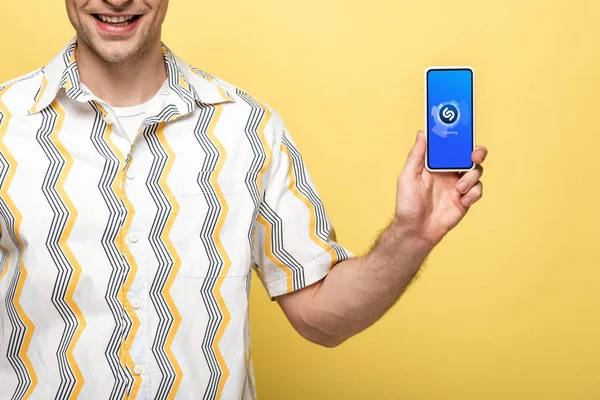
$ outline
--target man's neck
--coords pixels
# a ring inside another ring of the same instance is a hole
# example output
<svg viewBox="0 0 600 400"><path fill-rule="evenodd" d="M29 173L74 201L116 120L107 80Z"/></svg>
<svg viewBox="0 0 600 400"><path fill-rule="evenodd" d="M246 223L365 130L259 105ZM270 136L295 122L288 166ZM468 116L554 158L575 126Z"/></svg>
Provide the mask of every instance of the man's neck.
<svg viewBox="0 0 600 400"><path fill-rule="evenodd" d="M102 59L82 41L78 41L76 57L81 82L87 86L95 95L113 107L126 107L142 104L149 100L156 94L167 78L167 73L162 53L160 42L149 51L137 59L124 64L109 63Z"/></svg>

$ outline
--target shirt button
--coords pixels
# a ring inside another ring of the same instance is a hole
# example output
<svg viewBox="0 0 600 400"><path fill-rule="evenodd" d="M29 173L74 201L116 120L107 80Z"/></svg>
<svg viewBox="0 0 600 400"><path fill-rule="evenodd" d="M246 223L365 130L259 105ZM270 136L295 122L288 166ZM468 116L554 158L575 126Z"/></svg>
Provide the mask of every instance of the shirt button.
<svg viewBox="0 0 600 400"><path fill-rule="evenodd" d="M143 371L143 369L140 365L136 365L135 367L134 365L134 373L137 375L141 375Z"/></svg>
<svg viewBox="0 0 600 400"><path fill-rule="evenodd" d="M132 180L135 178L135 174L133 172L129 171L128 171L126 175L127 179Z"/></svg>
<svg viewBox="0 0 600 400"><path fill-rule="evenodd" d="M114 122L112 118L108 113L106 116L105 114L103 118L105 122L108 125L112 125Z"/></svg>
<svg viewBox="0 0 600 400"><path fill-rule="evenodd" d="M132 300L131 304L133 308L137 310L138 309L141 307L141 303L139 299L136 298Z"/></svg>
<svg viewBox="0 0 600 400"><path fill-rule="evenodd" d="M135 233L131 233L129 236L129 240L133 243L136 243L137 242L139 238L138 237Z"/></svg>

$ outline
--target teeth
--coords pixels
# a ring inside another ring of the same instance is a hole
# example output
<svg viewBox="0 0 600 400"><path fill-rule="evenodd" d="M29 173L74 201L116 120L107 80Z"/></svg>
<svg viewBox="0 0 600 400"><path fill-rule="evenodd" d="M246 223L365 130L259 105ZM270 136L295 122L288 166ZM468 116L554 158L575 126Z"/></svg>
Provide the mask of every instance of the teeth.
<svg viewBox="0 0 600 400"><path fill-rule="evenodd" d="M127 16L121 16L113 17L102 15L100 13L99 17L101 21L115 24L120 23L127 22L131 21L134 17L133 15Z"/></svg>

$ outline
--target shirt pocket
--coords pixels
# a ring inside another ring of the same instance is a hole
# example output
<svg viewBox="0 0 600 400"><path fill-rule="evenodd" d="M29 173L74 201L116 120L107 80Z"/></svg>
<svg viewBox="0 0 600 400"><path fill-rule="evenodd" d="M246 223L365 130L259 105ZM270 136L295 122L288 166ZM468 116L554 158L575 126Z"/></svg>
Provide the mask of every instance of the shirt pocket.
<svg viewBox="0 0 600 400"><path fill-rule="evenodd" d="M223 278L247 276L251 266L251 247L249 237L249 231L254 225L254 201L250 193L237 190L216 191L211 187L200 188L174 195L178 215L172 227L170 238L178 252L180 263L180 273L184 276L190 278Z"/></svg>

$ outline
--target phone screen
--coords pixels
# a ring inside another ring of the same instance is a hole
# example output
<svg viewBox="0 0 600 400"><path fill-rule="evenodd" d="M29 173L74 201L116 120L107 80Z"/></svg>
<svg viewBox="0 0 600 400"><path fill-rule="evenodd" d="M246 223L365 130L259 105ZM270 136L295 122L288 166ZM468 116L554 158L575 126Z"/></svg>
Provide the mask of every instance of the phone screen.
<svg viewBox="0 0 600 400"><path fill-rule="evenodd" d="M474 137L473 132L473 72L469 69L432 69L427 72L426 100L428 117L427 142L428 155L427 160L429 169L470 169L473 164L471 158Z"/></svg>

